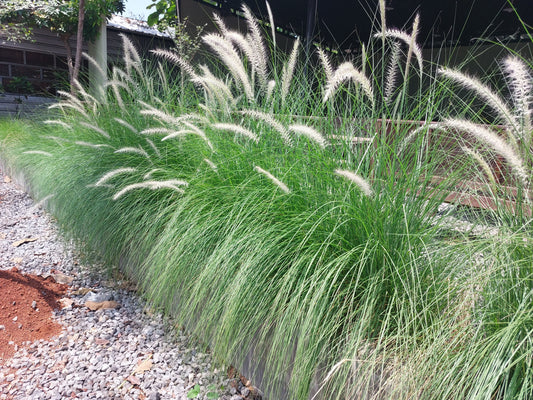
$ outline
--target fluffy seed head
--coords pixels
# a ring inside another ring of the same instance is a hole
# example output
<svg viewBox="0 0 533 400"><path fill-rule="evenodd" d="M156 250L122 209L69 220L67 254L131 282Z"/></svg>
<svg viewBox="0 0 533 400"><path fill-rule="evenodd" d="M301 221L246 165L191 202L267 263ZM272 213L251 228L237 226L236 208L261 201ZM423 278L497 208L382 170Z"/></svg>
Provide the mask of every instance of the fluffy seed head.
<svg viewBox="0 0 533 400"><path fill-rule="evenodd" d="M205 162L216 172L218 169L216 165L217 164L215 164L210 160L206 158L204 158L204 162Z"/></svg>
<svg viewBox="0 0 533 400"><path fill-rule="evenodd" d="M105 147L110 148L113 147L107 144L96 144L88 142L82 141L76 141L75 143L78 145L88 147L99 149Z"/></svg>
<svg viewBox="0 0 533 400"><path fill-rule="evenodd" d="M359 71L349 62L345 62L338 67L331 79L326 84L324 96L324 102L328 100L335 92L341 83L347 80L351 80L360 85L366 95L371 101L374 106L374 96L372 86L370 80Z"/></svg>
<svg viewBox="0 0 533 400"><path fill-rule="evenodd" d="M328 143L326 139L322 136L322 134L313 128L305 125L294 124L289 126L289 130L299 135L305 136L318 144L321 148L325 148Z"/></svg>
<svg viewBox="0 0 533 400"><path fill-rule="evenodd" d="M259 140L259 137L254 133L247 129L239 125L228 123L217 123L212 125L212 127L218 130L220 130L229 131L248 138L255 142L256 144Z"/></svg>
<svg viewBox="0 0 533 400"><path fill-rule="evenodd" d="M336 169L334 174L336 174L356 184L356 185L361 191L361 192L367 196L372 196L373 192L369 183L363 178L359 175L351 171L346 170Z"/></svg>
<svg viewBox="0 0 533 400"><path fill-rule="evenodd" d="M438 70L439 74L457 83L467 89L471 90L483 99L500 117L515 139L521 137L521 131L512 112L498 94L493 91L487 86L477 79L469 76L459 71L443 67Z"/></svg>
<svg viewBox="0 0 533 400"><path fill-rule="evenodd" d="M113 119L121 125L125 127L132 132L136 134L138 134L139 133L137 129L127 122L119 118L115 118Z"/></svg>
<svg viewBox="0 0 533 400"><path fill-rule="evenodd" d="M251 117L259 119L266 123L279 132L282 137L286 145L292 146L292 140L289 135L288 130L280 122L276 120L269 114L257 110L253 110L242 110L243 114L251 116Z"/></svg>
<svg viewBox="0 0 533 400"><path fill-rule="evenodd" d="M150 157L148 153L143 149L139 147L123 147L113 152L116 154L127 153L140 155L148 159L150 159Z"/></svg>
<svg viewBox="0 0 533 400"><path fill-rule="evenodd" d="M326 75L326 80L329 81L333 78L334 71L328 56L324 50L318 46L317 51L318 55Z"/></svg>
<svg viewBox="0 0 533 400"><path fill-rule="evenodd" d="M408 52L408 56L407 67L410 61L410 53L414 54L417 60L420 73L422 73L423 69L423 59L422 50L416 42L416 38L417 32L413 31L411 35L403 31L396 29L389 29L384 32L385 38L391 38L400 40L406 44L409 48ZM376 33L373 37L381 37L384 33ZM418 20L416 17L415 21L418 25ZM418 26L412 27L418 30Z"/></svg>
<svg viewBox="0 0 533 400"><path fill-rule="evenodd" d="M229 40L217 34L208 34L201 39L215 52L224 63L230 72L237 84L241 85L248 100L253 101L254 97L253 89L246 71L237 51Z"/></svg>
<svg viewBox="0 0 533 400"><path fill-rule="evenodd" d="M290 189L282 182L274 176L269 172L265 170L258 166L255 166L254 169L268 178L285 193L290 193Z"/></svg>
<svg viewBox="0 0 533 400"><path fill-rule="evenodd" d="M289 90L293 77L297 59L300 43L300 38L298 37L295 41L289 58L287 62L284 66L282 71L281 92L282 102L284 103L289 92Z"/></svg>
<svg viewBox="0 0 533 400"><path fill-rule="evenodd" d="M523 160L512 147L507 144L498 134L484 127L465 120L451 119L447 119L440 125L449 130L460 132L465 132L471 135L487 146L492 148L497 153L504 157L507 162L511 167L513 171L521 181L524 187L528 187L529 176L526 171Z"/></svg>
<svg viewBox="0 0 533 400"><path fill-rule="evenodd" d="M515 56L508 56L503 62L504 70L509 81L509 85L516 113L522 124L522 138L527 138L533 135L531 119L532 89L532 78L529 69L522 60Z"/></svg>
<svg viewBox="0 0 533 400"><path fill-rule="evenodd" d="M66 129L72 129L72 126L71 126L63 121L59 120L46 120L42 122L46 124L55 124L61 126Z"/></svg>
<svg viewBox="0 0 533 400"><path fill-rule="evenodd" d="M50 153L45 151L39 150L27 150L29 151L24 151L23 154L30 154L43 155L48 157L52 157L54 156Z"/></svg>
<svg viewBox="0 0 533 400"><path fill-rule="evenodd" d="M123 174L129 174L133 173L137 171L135 168L120 168L108 172L101 177L97 182L92 185L97 187L101 186L114 177Z"/></svg>
<svg viewBox="0 0 533 400"><path fill-rule="evenodd" d="M133 190L146 188L152 190L166 189L170 189L182 194L186 192L182 189L177 186L188 186L187 182L179 180L168 180L166 181L147 181L139 183L128 185L122 189L113 196L113 200L117 200L125 194Z"/></svg>
<svg viewBox="0 0 533 400"><path fill-rule="evenodd" d="M95 125L87 123L83 121L81 121L80 124L81 125L98 133L108 139L110 138L110 136L107 132Z"/></svg>

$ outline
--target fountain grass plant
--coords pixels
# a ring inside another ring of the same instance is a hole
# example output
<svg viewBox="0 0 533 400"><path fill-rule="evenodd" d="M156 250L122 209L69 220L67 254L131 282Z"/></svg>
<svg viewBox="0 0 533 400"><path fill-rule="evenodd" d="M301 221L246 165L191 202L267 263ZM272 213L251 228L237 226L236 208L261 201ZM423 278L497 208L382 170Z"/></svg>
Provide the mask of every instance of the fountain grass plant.
<svg viewBox="0 0 533 400"><path fill-rule="evenodd" d="M129 41L124 37L124 67L111 69L104 99L95 99L78 84L77 95L66 94L54 108L55 115L38 128L10 134L13 125L0 125L3 159L23 172L36 199L46 198L50 209L65 230L111 265L119 266L138 281L149 302L176 317L177 321L204 341L222 362L232 363L262 387L270 398L317 399L387 398L525 399L533 395L532 370L531 249L529 224L519 229L500 218L500 227L507 236L475 239L450 232L435 216L446 191L484 157L458 157L441 185L430 184L433 175L450 166L446 145L450 139L430 135L431 124L412 126L400 122L405 119L431 121L440 117L439 108L447 93L443 82L434 82L428 90L408 90L409 79L419 80L425 72L416 43L417 18L410 34L383 28L366 50L382 55L376 67L369 56L335 65L319 50L322 68L310 75L301 61L299 40L287 55L269 50L261 28L246 6L242 6L249 32L232 32L215 16L220 32L204 34L203 41L212 52L203 65L192 65L176 52L157 50L161 65L147 68ZM517 168L498 139L484 141ZM189 79L171 82L165 68L177 69ZM453 120L443 118L442 130L455 128ZM391 87L393 74L402 77ZM410 67L414 55L419 68ZM523 118L511 120L525 127Z"/></svg>

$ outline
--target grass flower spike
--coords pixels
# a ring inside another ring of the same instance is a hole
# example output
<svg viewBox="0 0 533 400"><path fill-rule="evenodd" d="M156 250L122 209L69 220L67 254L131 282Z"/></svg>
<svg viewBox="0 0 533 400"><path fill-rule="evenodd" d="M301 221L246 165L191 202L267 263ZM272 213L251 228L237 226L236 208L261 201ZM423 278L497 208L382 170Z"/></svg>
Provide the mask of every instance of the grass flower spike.
<svg viewBox="0 0 533 400"><path fill-rule="evenodd" d="M254 166L254 170L265 176L269 179L285 193L289 194L290 193L290 189L282 182L269 172L265 170L258 166Z"/></svg>
<svg viewBox="0 0 533 400"><path fill-rule="evenodd" d="M369 183L363 178L359 175L353 172L346 170L336 169L335 174L342 177L355 184L361 191L365 195L369 197L373 195L372 189Z"/></svg>

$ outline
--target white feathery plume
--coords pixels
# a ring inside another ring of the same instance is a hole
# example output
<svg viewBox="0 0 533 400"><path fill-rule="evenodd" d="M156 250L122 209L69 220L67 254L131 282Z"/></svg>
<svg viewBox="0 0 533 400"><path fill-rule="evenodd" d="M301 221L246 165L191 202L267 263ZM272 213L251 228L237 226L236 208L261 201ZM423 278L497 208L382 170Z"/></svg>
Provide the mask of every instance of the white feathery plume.
<svg viewBox="0 0 533 400"><path fill-rule="evenodd" d="M373 192L369 183L363 178L359 175L353 172L346 170L337 169L333 172L338 175L356 184L357 187L367 196L372 196Z"/></svg>
<svg viewBox="0 0 533 400"><path fill-rule="evenodd" d="M106 88L107 87L111 86L114 90L118 90L118 88L122 88L128 92L128 94L132 95L133 93L129 85L124 82L117 77L115 77L116 79L111 80L105 83Z"/></svg>
<svg viewBox="0 0 533 400"><path fill-rule="evenodd" d="M461 146L462 151L469 156L475 160L479 165L485 174L488 179L491 186L496 191L497 185L496 179L493 173L492 169L487 162L479 152L466 146Z"/></svg>
<svg viewBox="0 0 533 400"><path fill-rule="evenodd" d="M210 148L213 151L213 147L207 136L204 131L199 128L195 125L187 121L181 121L181 123L192 130L194 134L195 134L202 138L207 144Z"/></svg>
<svg viewBox="0 0 533 400"><path fill-rule="evenodd" d="M83 141L76 141L75 144L82 146L94 148L98 149L106 147L108 148L112 148L113 147L107 144L96 144Z"/></svg>
<svg viewBox="0 0 533 400"><path fill-rule="evenodd" d="M133 173L137 171L135 168L119 168L108 172L101 177L97 182L92 185L96 187L101 186L116 176L123 174L128 174Z"/></svg>
<svg viewBox="0 0 533 400"><path fill-rule="evenodd" d="M198 76L190 80L194 83L199 83L211 92L217 99L220 105L224 108L228 107L229 104L234 104L235 100L231 91L227 84L220 79L214 76L208 68L207 66L203 65L199 67L201 68L204 76Z"/></svg>
<svg viewBox="0 0 533 400"><path fill-rule="evenodd" d="M61 137L59 137L51 135L45 135L47 136L43 136L43 138L51 140L53 140L59 143L62 142L69 142L69 140L65 138Z"/></svg>
<svg viewBox="0 0 533 400"><path fill-rule="evenodd" d="M272 97L273 92L276 84L276 81L274 80L270 80L267 85L266 100L267 104L269 102Z"/></svg>
<svg viewBox="0 0 533 400"><path fill-rule="evenodd" d="M213 20L219 29L220 33L224 36L226 36L229 31L225 24L225 23L221 17L216 13L213 13L213 17L212 15Z"/></svg>
<svg viewBox="0 0 533 400"><path fill-rule="evenodd" d="M329 81L332 79L334 72L333 68L330 62L329 58L327 54L322 48L318 47L317 48L317 52L322 65L325 73L326 75L326 80Z"/></svg>
<svg viewBox="0 0 533 400"><path fill-rule="evenodd" d="M154 173L163 170L159 168L156 168L151 170L143 176L143 179L146 180L150 179Z"/></svg>
<svg viewBox="0 0 533 400"><path fill-rule="evenodd" d="M42 122L45 124L55 124L61 126L66 129L72 129L72 126L68 124L63 121L59 120L46 120Z"/></svg>
<svg viewBox="0 0 533 400"><path fill-rule="evenodd" d="M426 131L426 132L430 129L437 129L440 127L439 124L433 123L429 123L431 124L425 124L415 129L408 134L400 143L398 147L397 153L399 154L403 152L409 143L420 133Z"/></svg>
<svg viewBox="0 0 533 400"><path fill-rule="evenodd" d="M284 141L286 145L292 146L292 141L289 134L287 129L280 122L276 120L269 114L256 110L248 109L244 109L246 110L242 110L242 113L261 120L266 123L279 132Z"/></svg>
<svg viewBox="0 0 533 400"><path fill-rule="evenodd" d="M150 159L150 155L143 149L139 147L124 147L114 151L115 155L116 154L130 153L140 155L148 159Z"/></svg>
<svg viewBox="0 0 533 400"><path fill-rule="evenodd" d="M382 40L383 48L385 45L385 33L387 29L386 22L386 9L385 0L379 0L379 5L381 24L381 30Z"/></svg>
<svg viewBox="0 0 533 400"><path fill-rule="evenodd" d="M221 130L229 131L246 137L257 143L259 142L259 138L256 134L245 128L241 126L236 124L226 123L216 123L212 125L211 125L214 129Z"/></svg>
<svg viewBox="0 0 533 400"><path fill-rule="evenodd" d="M465 120L451 119L446 119L439 126L459 132L465 132L471 135L477 139L482 143L490 147L504 158L521 181L526 189L529 185L529 175L526 171L523 161L519 154L496 133L484 127Z"/></svg>
<svg viewBox="0 0 533 400"><path fill-rule="evenodd" d="M60 108L63 112L65 110L62 108L70 108L76 111L89 120L90 118L88 114L85 109L81 107L76 104L69 102L61 102L50 105L48 109Z"/></svg>
<svg viewBox="0 0 533 400"><path fill-rule="evenodd" d="M521 134L521 138L529 142L533 132L531 118L532 88L532 78L529 70L525 63L515 56L508 56L503 62L505 72L509 81L509 86L516 112L517 115L522 125Z"/></svg>
<svg viewBox="0 0 533 400"><path fill-rule="evenodd" d="M293 77L297 59L300 42L299 36L295 41L291 53L287 62L284 66L282 70L281 91L282 103L284 103L289 92L289 90Z"/></svg>
<svg viewBox="0 0 533 400"><path fill-rule="evenodd" d="M197 105L199 106L198 107L204 111L207 115L211 116L211 118L215 119L215 117L212 110L206 105L201 103ZM203 117L206 119L202 122L208 123L208 119L207 117Z"/></svg>
<svg viewBox="0 0 533 400"><path fill-rule="evenodd" d="M521 137L521 131L512 112L498 94L493 91L487 86L477 79L469 76L461 72L443 67L438 70L438 73L449 79L454 81L464 87L475 92L479 96L498 114L510 131L510 138L513 142L513 146L517 148L516 143L516 139Z"/></svg>
<svg viewBox="0 0 533 400"><path fill-rule="evenodd" d="M269 18L269 21L271 26L271 30L274 53L276 50L276 46L277 48L276 41L276 28L275 23L270 5L268 1L266 1L266 5Z"/></svg>
<svg viewBox="0 0 533 400"><path fill-rule="evenodd" d="M248 100L253 100L254 96L253 89L248 76L238 53L229 40L217 34L207 34L202 39L220 58L224 63L233 77L236 83L240 84L242 87Z"/></svg>
<svg viewBox="0 0 533 400"><path fill-rule="evenodd" d="M216 172L218 169L216 165L210 160L206 158L204 158L204 162L205 162Z"/></svg>
<svg viewBox="0 0 533 400"><path fill-rule="evenodd" d="M116 118L113 119L121 125L125 127L132 132L136 134L140 133L139 132L137 129L127 122L119 118L114 117Z"/></svg>
<svg viewBox="0 0 533 400"><path fill-rule="evenodd" d="M374 106L374 95L370 80L359 71L349 62L345 62L337 68L331 80L327 82L324 97L324 102L328 100L335 92L340 84L346 80L352 80L361 86L364 92Z"/></svg>
<svg viewBox="0 0 533 400"><path fill-rule="evenodd" d="M385 31L385 37L397 39L403 41L407 45L409 49L408 56L410 62L409 52L412 52L415 56L417 60L420 73L422 73L423 69L423 59L422 50L419 45L415 42L417 32L413 32L411 35L403 31L396 29L390 29ZM373 37L380 37L384 34L380 33L376 33ZM417 19L414 20L417 22Z"/></svg>
<svg viewBox="0 0 533 400"><path fill-rule="evenodd" d="M156 109L153 107L144 102L140 101L139 100L139 104L140 104L148 109L141 110L140 113L141 115L145 115L154 117L162 122L172 124L178 124L180 121L175 117L160 110Z"/></svg>
<svg viewBox="0 0 533 400"><path fill-rule="evenodd" d="M365 44L363 43L361 46L361 73L364 75L362 76L366 76L367 57L366 48Z"/></svg>
<svg viewBox="0 0 533 400"><path fill-rule="evenodd" d="M87 118L89 118L84 105L76 96L64 91L58 90L57 93L62 96L66 98L66 100L49 106L49 109L60 107L68 107L74 109Z"/></svg>
<svg viewBox="0 0 533 400"><path fill-rule="evenodd" d="M94 131L100 134L106 138L109 139L110 137L110 135L105 131L97 126L88 123L83 121L81 121L80 124L81 125Z"/></svg>
<svg viewBox="0 0 533 400"><path fill-rule="evenodd" d="M122 33L118 34L122 38L124 50L128 52L132 57L132 61L139 63L141 63L141 59L138 52L137 52L136 48L132 42L126 34Z"/></svg>
<svg viewBox="0 0 533 400"><path fill-rule="evenodd" d="M65 97L67 101L73 103L77 105L81 108L84 108L84 105L79 98L68 92L60 90L58 90L57 93L63 97Z"/></svg>
<svg viewBox="0 0 533 400"><path fill-rule="evenodd" d="M169 93L170 89L167 72L165 70L162 63L158 61L157 66L157 71L161 87L162 87L164 93ZM152 83L151 79L149 83Z"/></svg>
<svg viewBox="0 0 533 400"><path fill-rule="evenodd" d="M195 120L203 123L207 123L210 121L205 116L197 113L189 113L187 114L183 114L176 118L176 121L180 122L182 121L186 121Z"/></svg>
<svg viewBox="0 0 533 400"><path fill-rule="evenodd" d="M268 78L267 74L266 64L262 64L261 57L258 57L257 50L249 40L239 33L234 31L230 31L224 36L237 45L238 48L246 55L252 66L254 72L257 72L258 78L259 76L260 83L263 88L266 86Z"/></svg>
<svg viewBox="0 0 533 400"><path fill-rule="evenodd" d="M267 79L267 61L268 57L266 53L262 32L257 20L254 16L251 11L245 3L242 4L242 9L249 27L251 39L250 44L254 49L253 62L257 70L262 83L266 85Z"/></svg>
<svg viewBox="0 0 533 400"><path fill-rule="evenodd" d="M398 66L398 62L400 57L400 45L395 41L392 46L392 53L387 67L386 76L385 89L384 91L385 101L388 105L390 103L392 96L396 87L397 79Z"/></svg>
<svg viewBox="0 0 533 400"><path fill-rule="evenodd" d="M185 136L188 134L196 134L195 132L189 129L181 129L183 130L173 131L161 139L161 141L165 141L167 140Z"/></svg>
<svg viewBox="0 0 533 400"><path fill-rule="evenodd" d="M144 75L142 69L142 62L140 56L131 40L125 34L121 33L118 35L122 38L124 52L124 56L123 58L125 62L126 71L129 76L131 76L131 72L132 66L142 78Z"/></svg>
<svg viewBox="0 0 533 400"><path fill-rule="evenodd" d="M207 137L205 133L200 129L194 125L186 122L182 123L191 129L185 129L172 132L160 140L165 141L171 139L184 136L188 134L192 134L198 136L203 139L211 150L213 150L212 144Z"/></svg>
<svg viewBox="0 0 533 400"><path fill-rule="evenodd" d="M161 156L161 154L158 148L157 147L150 139L146 138L145 139L148 144L153 150L156 155L160 158Z"/></svg>
<svg viewBox="0 0 533 400"><path fill-rule="evenodd" d="M45 151L39 150L27 150L29 151L24 151L23 154L29 154L42 155L50 157L52 157L54 156L50 153Z"/></svg>
<svg viewBox="0 0 533 400"><path fill-rule="evenodd" d="M185 191L177 186L186 186L189 184L187 182L178 180L169 180L167 181L147 181L139 183L132 184L125 187L118 192L113 196L113 200L117 200L125 194L133 190L146 188L151 190L166 189L170 189L176 191L181 194L185 194Z"/></svg>
<svg viewBox="0 0 533 400"><path fill-rule="evenodd" d="M408 49L408 53L407 58L404 75L407 80L408 70L410 65L412 54L414 53L417 59L419 66L419 72L422 77L423 70L423 59L422 52L421 48L417 45L417 38L419 30L420 17L419 13L417 13L414 20L410 37L411 37Z"/></svg>
<svg viewBox="0 0 533 400"><path fill-rule="evenodd" d="M94 106L99 104L100 102L93 96L86 92L86 91L81 84L76 78L73 82L74 86L79 94L83 97L84 101L88 103L93 105L93 109L94 111Z"/></svg>
<svg viewBox="0 0 533 400"><path fill-rule="evenodd" d="M126 82L133 88L134 88L139 91L139 86L137 81L130 75L128 73L117 67L113 67L113 78L119 80ZM130 87L130 91L131 93L131 89Z"/></svg>
<svg viewBox="0 0 533 400"><path fill-rule="evenodd" d="M107 73L103 70L100 64L91 56L87 53L86 52L82 52L82 56L94 67L103 78L105 78L107 77Z"/></svg>
<svg viewBox="0 0 533 400"><path fill-rule="evenodd" d="M106 83L106 86L111 86L112 89L116 100L121 110L125 111L125 106L121 95L119 90L119 86L124 88L128 88L126 89L129 90L129 87L122 82L114 79Z"/></svg>
<svg viewBox="0 0 533 400"><path fill-rule="evenodd" d="M158 49L156 50L150 50L150 52L157 56L164 58L173 63L177 65L185 72L191 77L194 78L196 74L193 67L184 59L174 52L167 50Z"/></svg>
<svg viewBox="0 0 533 400"><path fill-rule="evenodd" d="M258 166L255 166L254 169L268 178L284 192L288 194L290 193L290 189L282 182L274 176L269 172L265 170Z"/></svg>
<svg viewBox="0 0 533 400"><path fill-rule="evenodd" d="M313 128L305 125L293 124L288 127L289 131L291 131L297 134L305 136L310 139L316 142L321 148L325 148L328 144L327 140L322 136L322 134Z"/></svg>

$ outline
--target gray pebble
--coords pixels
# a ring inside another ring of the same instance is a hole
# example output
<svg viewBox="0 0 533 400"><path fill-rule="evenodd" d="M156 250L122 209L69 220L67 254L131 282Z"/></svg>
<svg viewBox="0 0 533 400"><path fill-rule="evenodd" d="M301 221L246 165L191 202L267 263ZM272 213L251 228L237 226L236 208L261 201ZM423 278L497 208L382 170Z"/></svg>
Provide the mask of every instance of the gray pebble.
<svg viewBox="0 0 533 400"><path fill-rule="evenodd" d="M94 288L95 292L90 292L85 296L72 296L77 307L56 311L54 318L63 325L63 333L49 341L41 340L19 348L12 359L4 361L0 368L0 399L7 398L15 400L38 399L59 399L70 398L72 394L81 399L137 399L143 393L151 400L171 398L186 399L190 377L202 379L202 386L214 385L229 388L229 380L220 372L213 371L210 356L201 354L189 344L193 341L181 332L170 332L164 327L174 325L157 313L146 313L147 305L132 292L105 286L101 272L106 268L100 265L85 265L76 258L76 252L73 242L67 242L60 236L52 218L34 205L32 200L21 190L11 183L5 183L0 169L0 196L2 200L2 210L0 214L0 269L10 269L15 266L13 259L18 258L24 260L16 266L24 273L49 276L51 268L74 278L73 288ZM89 299L93 301L115 300L122 305L121 309L93 312L82 306ZM151 369L136 375L140 382L140 386L131 385L127 380L139 363L151 356L153 363ZM37 241L14 248L11 243L25 237L39 237ZM230 398L229 389L218 398ZM12 384L9 393L3 393L8 384ZM37 309L37 301L33 301L32 308ZM193 355L198 361L192 361Z"/></svg>

